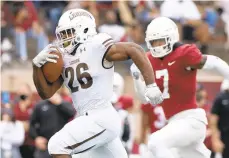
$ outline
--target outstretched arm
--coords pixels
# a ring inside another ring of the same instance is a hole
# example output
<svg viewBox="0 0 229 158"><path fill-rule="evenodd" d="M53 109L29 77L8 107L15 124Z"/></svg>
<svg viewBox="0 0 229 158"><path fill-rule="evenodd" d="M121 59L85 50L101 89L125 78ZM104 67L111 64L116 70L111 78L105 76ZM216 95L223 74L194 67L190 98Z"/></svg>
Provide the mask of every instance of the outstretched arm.
<svg viewBox="0 0 229 158"><path fill-rule="evenodd" d="M132 59L135 64L139 69L145 81L146 85L149 85L155 83L154 78L154 74L153 69L147 57L146 56L145 51L138 45L134 43L128 42L122 42L114 44L113 44L106 55L106 60L111 61L122 61L130 59Z"/></svg>
<svg viewBox="0 0 229 158"><path fill-rule="evenodd" d="M144 95L148 103L149 101L154 105L159 104L163 101L162 94L160 90L157 86L154 79L154 74L153 69L143 49L138 45L134 43L126 42L122 42L124 43L117 43L110 46L110 50L108 47L108 51L105 56L106 60L110 61L121 61L125 60L132 59L133 61L140 71L144 79L146 86Z"/></svg>
<svg viewBox="0 0 229 158"><path fill-rule="evenodd" d="M202 69L206 70L215 71L219 73L226 79L229 79L229 65L224 61L218 57L217 57L213 55L202 55L202 58L200 62L196 65L192 65L191 67L193 68Z"/></svg>

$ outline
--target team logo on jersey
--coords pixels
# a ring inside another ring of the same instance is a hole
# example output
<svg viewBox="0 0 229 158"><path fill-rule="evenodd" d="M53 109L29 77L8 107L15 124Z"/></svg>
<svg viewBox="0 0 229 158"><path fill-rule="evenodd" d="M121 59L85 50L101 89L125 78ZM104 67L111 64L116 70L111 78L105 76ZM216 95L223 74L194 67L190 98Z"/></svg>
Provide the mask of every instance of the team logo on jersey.
<svg viewBox="0 0 229 158"><path fill-rule="evenodd" d="M69 64L71 65L77 63L81 61L78 59L76 59L72 61L71 60Z"/></svg>
<svg viewBox="0 0 229 158"><path fill-rule="evenodd" d="M169 62L168 65L169 66L173 65L176 61L172 61L174 62Z"/></svg>

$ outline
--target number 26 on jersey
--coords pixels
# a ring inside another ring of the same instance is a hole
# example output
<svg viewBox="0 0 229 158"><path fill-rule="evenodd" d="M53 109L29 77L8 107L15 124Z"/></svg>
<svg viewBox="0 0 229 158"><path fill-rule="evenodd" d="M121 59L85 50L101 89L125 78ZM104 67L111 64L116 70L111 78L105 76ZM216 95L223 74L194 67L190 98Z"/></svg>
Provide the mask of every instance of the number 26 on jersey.
<svg viewBox="0 0 229 158"><path fill-rule="evenodd" d="M93 84L93 80L90 74L87 72L85 72L89 69L87 64L85 63L81 63L77 65L75 69L73 68L75 67L67 67L65 70L65 77L68 78L69 78L68 85L68 86L71 90L72 93L79 91L79 88L85 89L89 88ZM76 86L72 85L76 82L80 83L78 85L80 86Z"/></svg>

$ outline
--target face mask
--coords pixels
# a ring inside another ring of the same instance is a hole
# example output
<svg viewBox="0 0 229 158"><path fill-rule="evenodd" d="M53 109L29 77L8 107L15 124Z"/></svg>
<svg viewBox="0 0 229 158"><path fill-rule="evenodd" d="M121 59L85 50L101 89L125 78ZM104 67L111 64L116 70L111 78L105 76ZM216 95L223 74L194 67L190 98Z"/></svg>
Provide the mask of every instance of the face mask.
<svg viewBox="0 0 229 158"><path fill-rule="evenodd" d="M19 96L20 100L25 100L29 97L25 95L21 95Z"/></svg>

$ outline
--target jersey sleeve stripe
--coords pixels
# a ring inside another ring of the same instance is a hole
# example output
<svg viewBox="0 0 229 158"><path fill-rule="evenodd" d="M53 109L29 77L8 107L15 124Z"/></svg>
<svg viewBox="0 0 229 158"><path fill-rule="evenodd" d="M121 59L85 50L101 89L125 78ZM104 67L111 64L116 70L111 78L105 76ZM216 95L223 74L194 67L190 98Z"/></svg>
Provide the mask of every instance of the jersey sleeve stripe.
<svg viewBox="0 0 229 158"><path fill-rule="evenodd" d="M111 42L109 41L114 41L112 40L114 39L110 38L108 39L101 44L106 45L106 43Z"/></svg>
<svg viewBox="0 0 229 158"><path fill-rule="evenodd" d="M113 40L111 41L107 43L106 42L105 48L109 47L109 46L114 44L114 41Z"/></svg>
<svg viewBox="0 0 229 158"><path fill-rule="evenodd" d="M107 52L108 54L109 49L111 48L112 44L109 46L108 47L106 50L106 51L103 56L102 60L102 64L103 68L108 69L112 68L114 66L112 61L111 63L110 61L111 65L110 66L106 66L105 63L105 61L108 61L105 59Z"/></svg>

